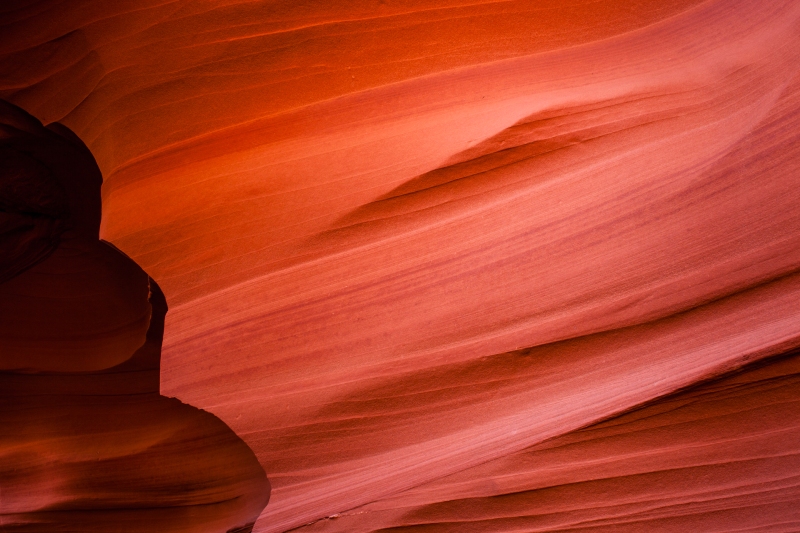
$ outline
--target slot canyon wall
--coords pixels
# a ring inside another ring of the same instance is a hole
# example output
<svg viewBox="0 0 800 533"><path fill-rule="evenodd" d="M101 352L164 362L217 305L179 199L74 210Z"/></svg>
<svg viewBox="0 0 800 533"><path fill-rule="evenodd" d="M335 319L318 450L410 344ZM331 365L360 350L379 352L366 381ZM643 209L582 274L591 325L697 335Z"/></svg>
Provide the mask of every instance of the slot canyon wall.
<svg viewBox="0 0 800 533"><path fill-rule="evenodd" d="M0 6L0 85L3 171L0 186L0 532L26 531L301 532L787 532L800 531L800 3L793 0L389 0L318 2L219 0L13 0Z"/></svg>

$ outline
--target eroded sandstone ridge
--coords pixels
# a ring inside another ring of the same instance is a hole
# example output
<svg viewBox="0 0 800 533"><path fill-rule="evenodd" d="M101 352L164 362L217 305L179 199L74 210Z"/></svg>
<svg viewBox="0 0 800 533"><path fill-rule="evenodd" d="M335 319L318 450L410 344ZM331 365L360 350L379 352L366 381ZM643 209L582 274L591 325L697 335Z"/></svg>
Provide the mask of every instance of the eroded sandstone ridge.
<svg viewBox="0 0 800 533"><path fill-rule="evenodd" d="M0 303L0 532L216 532L248 530L268 501L270 484L250 449L221 421L209 413L159 394L159 371L166 301L156 282L119 250L99 239L101 175L89 151L71 131L57 123L46 128L22 110L0 101Z"/></svg>
<svg viewBox="0 0 800 533"><path fill-rule="evenodd" d="M364 532L702 531L790 532L798 530L800 292L800 7L798 0L429 0L300 2L293 0L43 0L0 7L4 19L0 41L0 94L47 122L62 121L86 140L104 174L102 235L158 280L169 302L161 375L163 392L216 414L248 444L270 477L273 495L253 531ZM59 205L43 202L39 231L20 261L36 262L60 233Z"/></svg>

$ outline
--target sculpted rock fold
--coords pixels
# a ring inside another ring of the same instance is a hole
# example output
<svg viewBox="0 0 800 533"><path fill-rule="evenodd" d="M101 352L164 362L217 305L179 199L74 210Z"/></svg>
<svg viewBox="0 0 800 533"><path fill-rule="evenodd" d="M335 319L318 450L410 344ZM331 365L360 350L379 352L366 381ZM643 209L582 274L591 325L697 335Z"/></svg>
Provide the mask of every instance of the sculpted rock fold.
<svg viewBox="0 0 800 533"><path fill-rule="evenodd" d="M167 304L159 286L121 251L98 239L100 174L87 148L63 126L55 125L49 131L21 110L0 101L4 137L0 197L4 225L0 227L0 241L7 252L0 259L5 278L0 285L0 491L0 532L150 532L210 532L248 530L268 500L270 484L249 448L225 424L211 414L159 394L160 355Z"/></svg>
<svg viewBox="0 0 800 533"><path fill-rule="evenodd" d="M254 527L255 531L715 531L793 531L797 529L797 350L800 344L800 4L791 0L550 1L244 2L239 0L78 2L0 7L8 21L0 35L0 94L49 120L62 120L88 141L104 173L102 235L158 279L173 307L167 319L161 380L164 392L215 413L248 444L273 481L272 500ZM61 345L68 363L115 386L157 314L146 306L147 277L112 260L114 249L78 247L66 223L72 203L58 201L58 188L42 176L39 196L4 192L2 228L17 228L7 242L6 299L21 310L32 297L45 303L52 271L75 271L74 302L90 292L81 279L121 288L112 312L102 308L83 338L71 324L82 311L53 304L41 319L60 323L52 338L29 338L42 364ZM3 338L22 347L16 313L6 313ZM44 175L25 153L8 159L34 176ZM30 371L18 356L7 364L19 374Z"/></svg>

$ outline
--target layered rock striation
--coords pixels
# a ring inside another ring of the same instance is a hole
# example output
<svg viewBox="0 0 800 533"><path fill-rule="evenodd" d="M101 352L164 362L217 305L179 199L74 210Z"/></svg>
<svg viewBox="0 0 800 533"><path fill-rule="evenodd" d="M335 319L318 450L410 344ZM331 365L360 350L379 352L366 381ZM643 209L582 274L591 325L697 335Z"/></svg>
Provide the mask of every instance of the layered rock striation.
<svg viewBox="0 0 800 533"><path fill-rule="evenodd" d="M104 174L101 234L158 280L172 306L166 320L161 378L162 392L214 413L247 443L271 478L272 496L253 531L431 532L458 531L797 531L797 400L800 299L800 5L790 0L550 1L329 3L132 0L109 4L83 0L75 4L44 2L7 8L0 40L1 95L48 121L61 120L88 142ZM57 256L64 238L63 206L42 193L28 244L8 244L21 266ZM132 337L112 340L122 353L146 332L146 307L101 318L123 320ZM82 342L100 341L111 323L98 322ZM107 276L109 295L119 282Z"/></svg>

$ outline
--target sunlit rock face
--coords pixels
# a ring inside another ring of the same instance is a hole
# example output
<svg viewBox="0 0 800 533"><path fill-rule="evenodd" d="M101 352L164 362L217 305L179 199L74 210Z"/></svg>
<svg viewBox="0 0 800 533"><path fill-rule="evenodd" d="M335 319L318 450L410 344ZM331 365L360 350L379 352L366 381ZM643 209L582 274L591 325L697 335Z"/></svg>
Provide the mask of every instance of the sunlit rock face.
<svg viewBox="0 0 800 533"><path fill-rule="evenodd" d="M159 393L160 356L167 304L159 286L129 258L99 237L101 175L89 151L71 131L57 123L47 128L20 109L0 101L0 150L3 166L0 170L0 271L5 275L0 286L0 475L0 532L191 532L248 531L269 499L269 485L263 470L248 446L215 416Z"/></svg>
<svg viewBox="0 0 800 533"><path fill-rule="evenodd" d="M483 531L796 531L799 527L800 278L800 4L791 0L407 2L43 2L2 7L0 95L47 122L62 121L89 145L104 175L101 236L127 254L160 284L169 302L160 379L162 392L214 413L250 446L272 482L272 498L253 529L260 532ZM54 242L66 242L61 206L43 192L31 236L7 245L20 265L57 257ZM100 273L104 294L138 290ZM68 317L55 305L50 320L66 330ZM83 342L104 343L100 324ZM131 327L128 346L147 329Z"/></svg>

